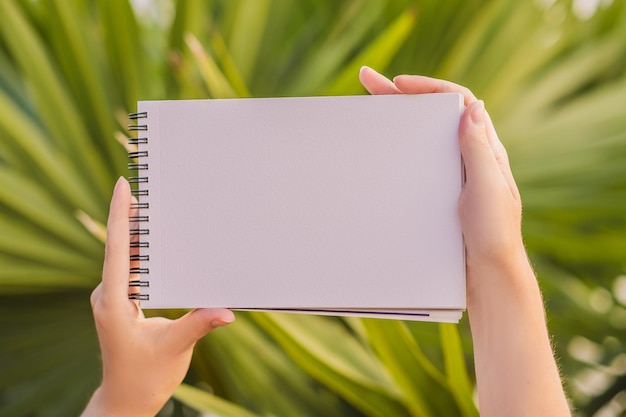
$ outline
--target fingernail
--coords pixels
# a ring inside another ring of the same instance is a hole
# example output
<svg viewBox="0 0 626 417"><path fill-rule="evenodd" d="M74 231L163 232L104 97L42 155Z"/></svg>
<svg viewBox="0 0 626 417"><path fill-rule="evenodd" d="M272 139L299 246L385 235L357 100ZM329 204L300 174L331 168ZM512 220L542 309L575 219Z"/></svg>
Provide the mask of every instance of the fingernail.
<svg viewBox="0 0 626 417"><path fill-rule="evenodd" d="M485 117L486 119L484 102L482 100L478 100L478 101L472 104L470 111L471 111L470 116L471 121L476 125L483 126L485 125Z"/></svg>
<svg viewBox="0 0 626 417"><path fill-rule="evenodd" d="M235 316L231 311L229 315L225 315L221 317L216 318L211 321L211 326L215 328L223 326L231 323L235 321Z"/></svg>
<svg viewBox="0 0 626 417"><path fill-rule="evenodd" d="M366 71L371 70L369 71L373 71L376 72L373 69L367 66L362 66L360 69L359 74L363 74Z"/></svg>
<svg viewBox="0 0 626 417"><path fill-rule="evenodd" d="M121 184L123 183L124 179L124 177L122 176L120 176L117 181L114 187L113 194L114 195L116 195L119 189Z"/></svg>

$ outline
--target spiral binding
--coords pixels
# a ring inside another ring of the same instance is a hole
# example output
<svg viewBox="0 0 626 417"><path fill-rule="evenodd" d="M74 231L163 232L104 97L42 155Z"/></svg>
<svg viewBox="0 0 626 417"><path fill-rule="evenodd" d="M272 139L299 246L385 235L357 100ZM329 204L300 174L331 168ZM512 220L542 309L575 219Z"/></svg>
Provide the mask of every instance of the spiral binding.
<svg viewBox="0 0 626 417"><path fill-rule="evenodd" d="M131 240L129 248L136 249L149 248L149 242L145 240L145 236L149 235L149 228L142 227L142 223L149 223L149 216L145 214L145 210L149 210L149 203L138 201L130 205L132 209L142 210L141 214L130 216L129 221L138 227L130 229ZM128 164L128 169L134 171L138 171L138 175L127 178L130 184L136 184L140 187L150 182L147 173L141 173L149 169L148 164L143 162L139 162L140 159L148 157L148 150L128 151L128 157L130 161ZM148 268L144 264L150 260L149 255L143 254L134 254L130 256L130 260L134 262L142 262L141 267L130 267L129 272L133 278L129 282L129 287L140 288L138 289L149 287L149 281L136 278L150 273ZM136 131L141 132L149 130L147 124L142 124L139 119L145 119L148 117L147 112L138 112L128 114L129 119L136 122L128 126L128 130L132 132ZM129 300L145 301L149 300L149 294L138 293L128 293ZM144 136L128 139L129 145L139 145L148 143L148 138ZM143 188L130 191L132 195L138 198L150 196L148 189Z"/></svg>

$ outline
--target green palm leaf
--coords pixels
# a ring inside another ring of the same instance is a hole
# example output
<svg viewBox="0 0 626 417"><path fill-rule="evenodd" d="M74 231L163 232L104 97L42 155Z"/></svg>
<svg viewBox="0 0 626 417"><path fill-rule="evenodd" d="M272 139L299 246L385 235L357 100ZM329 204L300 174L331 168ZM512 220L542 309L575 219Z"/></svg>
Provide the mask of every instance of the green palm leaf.
<svg viewBox="0 0 626 417"><path fill-rule="evenodd" d="M581 20L571 10L571 2L502 2L491 0L437 2L394 0L321 2L317 0L201 1L151 2L152 9L136 10L129 0L52 0L47 2L4 0L0 4L0 310L0 416L76 415L84 405L99 376L97 347L88 305L89 290L99 281L103 249L98 230L89 229L90 221L104 225L113 181L127 172L125 150L116 139L125 132L125 113L134 110L136 99L354 94L362 91L357 76L360 65L370 65L388 74L419 73L450 79L470 87L485 101L507 148L525 204L524 237L545 289L563 371L579 384L584 372L606 370L615 381L604 393L574 392L574 403L583 413L596 411L620 390L619 347L626 343L619 319L626 311L613 287L626 262L626 43L626 2L603 3L594 15ZM259 415L476 415L462 349L467 346L468 330L415 324L242 313L240 322L200 341L188 381ZM240 410L190 387L182 387L176 397L200 410L236 414ZM566 348L582 334L604 352L598 363L583 363Z"/></svg>

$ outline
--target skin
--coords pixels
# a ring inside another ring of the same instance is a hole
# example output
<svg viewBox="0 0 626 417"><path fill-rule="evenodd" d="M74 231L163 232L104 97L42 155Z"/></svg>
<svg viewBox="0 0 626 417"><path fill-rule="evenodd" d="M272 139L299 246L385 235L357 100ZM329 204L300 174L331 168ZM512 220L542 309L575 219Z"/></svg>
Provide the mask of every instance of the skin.
<svg viewBox="0 0 626 417"><path fill-rule="evenodd" d="M467 107L460 121L459 142L466 172L466 180L459 200L459 211L467 252L467 303L473 342L480 412L483 417L509 416L558 417L571 416L550 343L542 299L534 272L528 260L521 235L521 199L510 168L506 152L482 103L466 88L450 82L421 76L402 75L390 80L365 66L359 74L361 82L371 94L416 94L450 92L462 93ZM102 282L93 292L91 300L102 352L103 378L82 416L154 416L182 381L188 369L194 345L205 334L234 320L233 312L223 309L197 309L176 320L144 317L136 302L128 300L129 239L131 194L128 183L121 177L114 190L107 227L108 233Z"/></svg>

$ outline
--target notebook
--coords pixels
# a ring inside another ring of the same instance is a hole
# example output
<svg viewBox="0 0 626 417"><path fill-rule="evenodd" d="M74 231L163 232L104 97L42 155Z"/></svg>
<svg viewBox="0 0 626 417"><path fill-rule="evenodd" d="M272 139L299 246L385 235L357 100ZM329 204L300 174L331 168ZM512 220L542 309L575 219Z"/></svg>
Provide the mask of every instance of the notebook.
<svg viewBox="0 0 626 417"><path fill-rule="evenodd" d="M457 133L464 102L458 93L443 94L161 101L140 101L130 129L138 133L130 142L138 148L129 154L137 198L132 261L133 285L140 287L130 298L140 299L142 308L183 308L216 307L247 310L453 322L458 321L465 307L465 270L464 247L457 209L462 182L462 168Z"/></svg>

